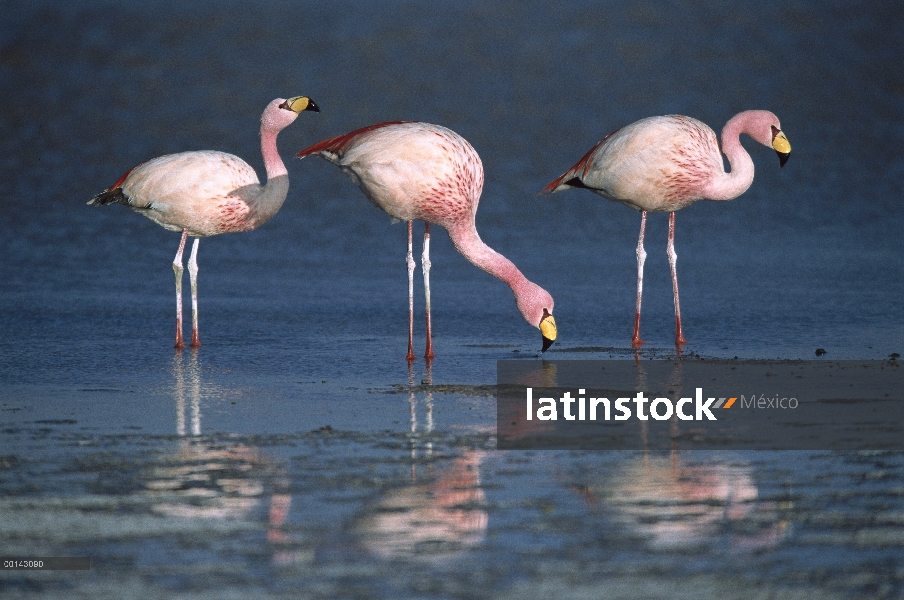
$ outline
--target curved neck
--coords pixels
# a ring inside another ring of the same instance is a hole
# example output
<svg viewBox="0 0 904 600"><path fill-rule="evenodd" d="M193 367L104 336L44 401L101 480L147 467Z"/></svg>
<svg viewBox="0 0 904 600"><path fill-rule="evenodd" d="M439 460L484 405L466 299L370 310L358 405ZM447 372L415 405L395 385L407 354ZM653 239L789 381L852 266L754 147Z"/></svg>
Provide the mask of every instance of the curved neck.
<svg viewBox="0 0 904 600"><path fill-rule="evenodd" d="M722 131L721 137L722 143L722 151L728 159L731 168L730 173L726 173L715 178L707 196L713 200L730 200L740 195L751 186L754 176L754 165L750 156L741 144L739 138L742 133L746 133L746 121L741 114L728 121Z"/></svg>
<svg viewBox="0 0 904 600"><path fill-rule="evenodd" d="M255 228L270 219L279 211L287 196L289 185L286 168L279 154L276 144L277 132L261 129L261 149L267 175L266 185L262 186L259 194L254 198L249 216Z"/></svg>
<svg viewBox="0 0 904 600"><path fill-rule="evenodd" d="M287 170L279 154L276 143L278 132L264 129L262 127L261 134L261 149L268 180L283 175L287 175Z"/></svg>
<svg viewBox="0 0 904 600"><path fill-rule="evenodd" d="M447 228L454 246L471 263L504 282L510 287L517 298L522 287L528 280L512 262L485 244L480 238L473 223L465 221Z"/></svg>

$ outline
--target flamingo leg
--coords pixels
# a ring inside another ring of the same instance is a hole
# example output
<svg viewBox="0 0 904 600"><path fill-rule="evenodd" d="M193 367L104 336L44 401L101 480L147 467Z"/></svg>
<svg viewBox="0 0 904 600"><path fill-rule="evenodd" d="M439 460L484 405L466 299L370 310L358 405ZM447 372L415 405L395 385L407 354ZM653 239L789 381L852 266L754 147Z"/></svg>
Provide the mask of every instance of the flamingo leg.
<svg viewBox="0 0 904 600"><path fill-rule="evenodd" d="M200 347L198 324L197 280L198 267L196 258L199 245L199 238L195 238L193 244L192 249L188 263L188 268L190 276L190 280L192 301L192 332L191 347L194 348Z"/></svg>
<svg viewBox="0 0 904 600"><path fill-rule="evenodd" d="M430 227L430 223L425 221L425 229L423 245L422 262L422 269L424 284L426 308L426 340L425 359L430 360L434 358L434 354L432 350L431 306L430 297L429 272L431 265L429 257Z"/></svg>
<svg viewBox="0 0 904 600"><path fill-rule="evenodd" d="M413 283L415 264L412 247L413 225L413 221L408 221L408 246L407 257L408 279L409 316L408 352L406 358L409 362L415 360L416 358L413 352L413 334L414 320L413 297Z"/></svg>
<svg viewBox="0 0 904 600"><path fill-rule="evenodd" d="M682 333L679 298L677 274L676 269L677 255L674 248L674 233L675 213L670 211L667 253L670 266L672 280L674 299L676 326L676 347L686 343Z"/></svg>
<svg viewBox="0 0 904 600"><path fill-rule="evenodd" d="M635 349L644 343L639 334L642 296L643 278L643 270L646 254L643 244L644 238L647 211L642 211L642 216L639 237L636 252L638 269L636 307L632 340L632 345Z"/></svg>
<svg viewBox="0 0 904 600"><path fill-rule="evenodd" d="M186 240L189 232L184 230L178 250L173 262L173 269L175 274L176 294L176 334L174 347L178 349L184 348L182 325L182 277L183 271L182 256Z"/></svg>

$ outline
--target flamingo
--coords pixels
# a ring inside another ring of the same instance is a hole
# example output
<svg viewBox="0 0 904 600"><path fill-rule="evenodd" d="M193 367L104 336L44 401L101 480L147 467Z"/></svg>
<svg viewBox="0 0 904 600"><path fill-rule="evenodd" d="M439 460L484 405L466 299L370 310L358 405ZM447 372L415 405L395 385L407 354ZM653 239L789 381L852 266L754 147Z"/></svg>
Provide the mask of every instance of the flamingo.
<svg viewBox="0 0 904 600"><path fill-rule="evenodd" d="M574 187L586 189L641 211L641 225L636 253L638 265L637 290L632 346L636 348L643 344L639 334L644 261L646 256L643 245L647 211L669 212L668 255L672 280L676 325L676 345L679 349L686 342L682 333L674 241L675 212L699 200L731 200L742 194L753 183L754 163L739 141L740 134L747 134L755 141L776 151L783 167L792 149L776 116L769 111L751 110L737 114L726 123L721 134L722 150L729 160L731 171L726 173L715 132L705 124L687 116L673 115L646 118L610 133L571 168L544 188L540 194L547 194Z"/></svg>
<svg viewBox="0 0 904 600"><path fill-rule="evenodd" d="M216 151L194 151L165 155L142 163L129 170L115 183L87 203L96 205L123 204L167 229L183 233L173 263L176 285L176 327L175 348L184 348L182 325L182 296L183 252L187 237L195 236L188 264L192 298L192 347L199 347L197 296L197 252L200 238L230 232L249 231L265 223L279 211L288 193L287 171L278 153L276 139L279 132L290 124L305 110L319 112L319 108L310 98L299 96L288 99L278 98L269 103L261 117L261 146L267 177L267 185L261 185L254 169L238 156Z"/></svg>
<svg viewBox="0 0 904 600"><path fill-rule="evenodd" d="M409 342L407 360L415 360L413 349L413 276L415 265L412 253L412 222L419 219L425 222L422 262L426 304L426 359L433 359L430 307L429 271L430 267L429 248L430 224L436 224L445 228L457 250L470 262L506 283L513 291L518 309L529 324L539 328L543 339L542 351L546 351L556 338L556 325L552 315L554 300L547 291L527 279L512 262L486 245L476 231L475 216L484 180L482 164L476 152L464 138L447 128L423 122L387 122L373 125L319 142L299 152L299 159L315 153L341 168L374 204L395 218L408 222Z"/></svg>

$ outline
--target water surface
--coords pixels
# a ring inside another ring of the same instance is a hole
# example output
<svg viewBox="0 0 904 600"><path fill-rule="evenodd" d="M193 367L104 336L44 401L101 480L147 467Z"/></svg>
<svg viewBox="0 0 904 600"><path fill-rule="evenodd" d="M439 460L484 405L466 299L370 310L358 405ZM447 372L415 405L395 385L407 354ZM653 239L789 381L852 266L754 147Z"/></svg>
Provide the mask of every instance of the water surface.
<svg viewBox="0 0 904 600"><path fill-rule="evenodd" d="M507 286L466 263L440 228L433 229L431 282L436 361L406 366L405 228L369 204L346 176L323 160L289 158L312 142L380 121L422 120L443 124L467 137L485 162L486 182L476 221L482 238L555 296L559 338L549 358L630 358L638 213L579 189L542 198L536 194L611 130L648 115L680 113L700 119L716 129L741 109L764 108L777 113L794 150L783 170L773 152L745 140L757 168L753 186L734 202L697 204L678 213L676 237L687 359L810 359L820 347L828 359L884 359L904 348L901 212L904 17L896 4L800 2L513 3L505 2L414 3L152 2L9 2L0 29L0 500L0 544L5 554L90 555L90 573L2 573L2 597L93 597L747 597L751 588L778 597L900 597L902 589L902 462L900 454L774 453L608 453L495 451L495 373L498 359L536 360L541 337L520 318ZM84 204L134 164L164 153L204 148L236 153L263 173L258 142L259 114L271 99L302 94L314 98L323 112L303 115L278 138L292 184L284 209L257 231L202 240L199 253L202 349L173 353L173 260L179 237L119 206L100 209ZM647 231L642 360L674 357L671 285L665 253L666 216L650 215ZM418 292L416 353L422 352L423 303Z"/></svg>

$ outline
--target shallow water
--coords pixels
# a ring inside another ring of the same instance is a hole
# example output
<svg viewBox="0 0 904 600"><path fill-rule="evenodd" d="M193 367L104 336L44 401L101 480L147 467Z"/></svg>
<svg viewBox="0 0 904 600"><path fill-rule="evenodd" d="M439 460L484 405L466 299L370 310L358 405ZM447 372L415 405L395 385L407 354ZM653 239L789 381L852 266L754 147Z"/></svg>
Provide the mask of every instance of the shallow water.
<svg viewBox="0 0 904 600"><path fill-rule="evenodd" d="M644 116L681 112L716 128L741 109L766 108L778 114L794 152L782 170L772 152L745 141L758 170L750 191L729 203L699 203L678 213L676 235L687 358L808 359L821 347L827 359L883 359L904 348L901 199L904 86L900 70L904 16L895 5L800 2L663 2L650 4L462 2L447 6L412 3L149 3L9 2L0 29L0 423L0 544L4 554L90 555L91 572L0 573L0 593L5 597L560 597L747 597L753 588L766 597L899 597L904 594L902 458L899 454L724 452L664 456L627 453L495 452L495 378L498 359L536 360L540 337L518 314L508 288L458 256L444 231L434 227L431 246L435 362L406 365L405 224L393 224L336 168L319 159L287 162L292 187L281 213L255 232L204 239L198 252L202 349L172 351L174 235L122 207L92 208L84 203L136 163L166 152L206 148L238 153L260 171L258 114L274 96L311 95L323 112L304 114L278 138L284 160L314 141L382 120L426 120L447 126L469 139L483 159L487 180L476 221L482 238L555 296L559 337L550 359L630 358L638 213L579 189L542 198L536 194L609 131ZM651 214L647 230L642 359L674 356L671 286L665 253L666 216ZM416 352L422 352L422 296L418 294Z"/></svg>

